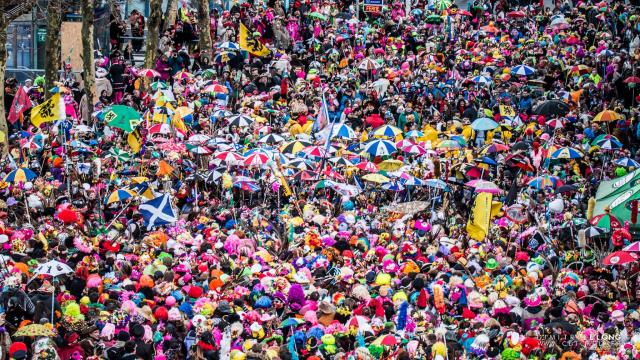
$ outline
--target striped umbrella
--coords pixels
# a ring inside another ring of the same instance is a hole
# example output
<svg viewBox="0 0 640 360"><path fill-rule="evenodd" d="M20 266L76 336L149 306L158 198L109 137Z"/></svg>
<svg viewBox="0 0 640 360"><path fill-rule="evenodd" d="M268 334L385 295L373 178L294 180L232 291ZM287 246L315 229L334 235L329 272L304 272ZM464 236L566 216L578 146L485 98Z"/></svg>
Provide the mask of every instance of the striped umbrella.
<svg viewBox="0 0 640 360"><path fill-rule="evenodd" d="M412 145L402 148L402 151L406 153L412 154L423 155L427 153L427 150L422 147L423 146L417 145Z"/></svg>
<svg viewBox="0 0 640 360"><path fill-rule="evenodd" d="M284 141L284 138L279 135L275 134L269 134L265 136L264 136L258 140L258 142L263 143L269 144L273 144L278 143Z"/></svg>
<svg viewBox="0 0 640 360"><path fill-rule="evenodd" d="M193 78L193 74L183 70L178 72L174 75L174 79L180 80Z"/></svg>
<svg viewBox="0 0 640 360"><path fill-rule="evenodd" d="M618 120L622 119L622 116L616 112L611 110L604 110L596 115L592 120L594 122L609 122Z"/></svg>
<svg viewBox="0 0 640 360"><path fill-rule="evenodd" d="M379 127L373 131L372 135L376 137L381 137L394 138L399 135L403 132L398 128L394 126L388 125L384 125Z"/></svg>
<svg viewBox="0 0 640 360"><path fill-rule="evenodd" d="M138 72L138 76L141 76L149 78L154 78L162 76L156 70L150 69L142 69Z"/></svg>
<svg viewBox="0 0 640 360"><path fill-rule="evenodd" d="M340 138L349 139L354 139L356 138L356 134L355 132L352 128L345 124L338 124L338 125L332 127L330 138L336 137Z"/></svg>
<svg viewBox="0 0 640 360"><path fill-rule="evenodd" d="M623 144L617 140L613 138L604 138L606 139L602 139L597 142L596 141L596 145L602 149L606 150L610 150L619 149L623 147Z"/></svg>
<svg viewBox="0 0 640 360"><path fill-rule="evenodd" d="M563 147L551 153L551 158L558 159L571 159L580 158L583 156L582 153L575 149L568 147Z"/></svg>
<svg viewBox="0 0 640 360"><path fill-rule="evenodd" d="M215 153L215 158L223 161L229 164L236 164L241 163L244 161L244 157L239 154L229 151L223 151L216 154Z"/></svg>
<svg viewBox="0 0 640 360"><path fill-rule="evenodd" d="M358 169L374 173L375 172L379 171L379 169L377 165L372 162L368 161L365 161L358 163L356 166Z"/></svg>
<svg viewBox="0 0 640 360"><path fill-rule="evenodd" d="M329 159L328 160L336 166L341 166L345 167L354 166L354 164L350 161L349 160L342 157L333 157Z"/></svg>
<svg viewBox="0 0 640 360"><path fill-rule="evenodd" d="M585 235L590 238L598 236L603 234L606 233L606 229L595 226L590 226L585 229Z"/></svg>
<svg viewBox="0 0 640 360"><path fill-rule="evenodd" d="M418 130L411 130L405 134L405 137L410 138L416 138L423 137L424 135L424 133Z"/></svg>
<svg viewBox="0 0 640 360"><path fill-rule="evenodd" d="M538 189L543 189L547 187L555 188L559 186L563 185L563 181L559 177L550 175L543 175L535 178L529 181L528 186Z"/></svg>
<svg viewBox="0 0 640 360"><path fill-rule="evenodd" d="M477 84L490 84L492 83L492 79L489 77L483 75L479 75L472 78L471 77L471 81Z"/></svg>
<svg viewBox="0 0 640 360"><path fill-rule="evenodd" d="M553 119L546 122L546 125L555 130L558 129L564 128L564 121L561 119Z"/></svg>
<svg viewBox="0 0 640 360"><path fill-rule="evenodd" d="M615 160L615 163L620 166L629 167L634 167L636 168L640 167L640 163L639 163L636 161L627 157L626 157L619 159Z"/></svg>
<svg viewBox="0 0 640 360"><path fill-rule="evenodd" d="M133 191L128 189L118 189L111 193L106 200L106 204L110 204L116 202L120 202L133 197L137 194Z"/></svg>
<svg viewBox="0 0 640 360"><path fill-rule="evenodd" d="M254 121L253 119L245 115L240 114L230 117L228 120L230 128L231 126L235 126L241 128L247 127L251 125Z"/></svg>
<svg viewBox="0 0 640 360"><path fill-rule="evenodd" d="M404 186L399 182L388 182L382 185L382 187L383 189L392 191L396 191L396 192L404 190Z"/></svg>
<svg viewBox="0 0 640 360"><path fill-rule="evenodd" d="M532 67L525 65L518 65L511 69L511 73L514 75L524 76L528 76L534 74L536 70Z"/></svg>
<svg viewBox="0 0 640 360"><path fill-rule="evenodd" d="M223 42L219 44L216 46L218 49L231 50L239 50L240 48L240 46L236 43L226 41L228 42Z"/></svg>
<svg viewBox="0 0 640 360"><path fill-rule="evenodd" d="M313 145L315 146L311 146L304 148L302 152L308 156L322 158L327 156L327 154L331 153L336 151L336 149L332 147L329 148L329 151L326 150L324 146Z"/></svg>
<svg viewBox="0 0 640 360"><path fill-rule="evenodd" d="M269 160L269 156L265 153L260 151L256 151L251 154L245 157L244 164L246 166L260 166L266 164Z"/></svg>
<svg viewBox="0 0 640 360"><path fill-rule="evenodd" d="M302 170L307 170L310 165L303 159L297 158L290 161L286 164L287 167Z"/></svg>
<svg viewBox="0 0 640 360"><path fill-rule="evenodd" d="M152 83L151 84L151 88L154 90L161 90L168 89L168 85L165 83L161 81L157 81Z"/></svg>
<svg viewBox="0 0 640 360"><path fill-rule="evenodd" d="M18 169L11 171L4 179L5 182L22 183L30 181L37 177L36 173L31 170L27 168L18 168Z"/></svg>
<svg viewBox="0 0 640 360"><path fill-rule="evenodd" d="M607 212L606 213L595 216L588 221L591 225L611 231L622 228L622 223L614 216Z"/></svg>
<svg viewBox="0 0 640 360"><path fill-rule="evenodd" d="M377 68L378 68L378 63L375 61L369 58L366 58L358 65L358 69L365 70L373 70Z"/></svg>
<svg viewBox="0 0 640 360"><path fill-rule="evenodd" d="M391 141L385 140L379 139L381 140L374 140L366 144L364 151L373 156L384 156L389 155L396 152L396 147Z"/></svg>
<svg viewBox="0 0 640 360"><path fill-rule="evenodd" d="M305 141L300 140L297 140L286 143L279 150L283 153L292 154L296 154L302 151L303 151L303 149L307 147L312 146L312 143Z"/></svg>

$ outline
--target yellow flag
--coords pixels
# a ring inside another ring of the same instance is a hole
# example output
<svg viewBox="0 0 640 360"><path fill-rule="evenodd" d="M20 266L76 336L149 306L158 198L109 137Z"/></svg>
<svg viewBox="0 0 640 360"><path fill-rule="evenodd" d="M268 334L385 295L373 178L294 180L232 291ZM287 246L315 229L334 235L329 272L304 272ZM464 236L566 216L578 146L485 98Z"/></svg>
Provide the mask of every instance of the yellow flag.
<svg viewBox="0 0 640 360"><path fill-rule="evenodd" d="M479 193L476 198L471 214L471 216L467 224L466 229L470 237L479 241L484 240L488 232L492 205L492 194L488 193Z"/></svg>
<svg viewBox="0 0 640 360"><path fill-rule="evenodd" d="M249 52L250 54L261 57L268 56L270 52L258 39L254 39L252 35L250 35L248 29L240 22L239 37L239 42L240 48Z"/></svg>
<svg viewBox="0 0 640 360"><path fill-rule="evenodd" d="M139 153L142 147L142 138L140 133L138 129L136 129L128 135L127 140L130 147L135 154Z"/></svg>
<svg viewBox="0 0 640 360"><path fill-rule="evenodd" d="M65 115L64 104L61 98L60 93L55 93L53 96L31 110L31 121L34 126L39 127L43 123L47 122L51 122L62 119Z"/></svg>
<svg viewBox="0 0 640 360"><path fill-rule="evenodd" d="M514 110L511 106L501 105L499 107L501 117L503 118L507 117L508 118L512 118L516 116L516 114Z"/></svg>

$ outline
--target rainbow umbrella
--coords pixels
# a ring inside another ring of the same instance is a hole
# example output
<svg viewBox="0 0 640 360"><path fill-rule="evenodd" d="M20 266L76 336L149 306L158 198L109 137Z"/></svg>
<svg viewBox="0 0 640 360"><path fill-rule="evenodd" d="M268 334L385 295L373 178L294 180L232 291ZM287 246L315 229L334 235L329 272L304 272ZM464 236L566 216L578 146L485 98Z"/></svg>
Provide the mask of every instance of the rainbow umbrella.
<svg viewBox="0 0 640 360"><path fill-rule="evenodd" d="M37 177L36 173L31 170L27 168L18 168L7 175L4 179L5 182L22 183L30 181Z"/></svg>
<svg viewBox="0 0 640 360"><path fill-rule="evenodd" d="M542 189L548 187L555 188L562 185L563 181L559 177L550 175L543 175L535 178L528 182L528 186L538 189Z"/></svg>
<svg viewBox="0 0 640 360"><path fill-rule="evenodd" d="M605 110L595 115L592 121L595 122L609 122L618 120L622 119L622 116L616 112L611 110Z"/></svg>
<svg viewBox="0 0 640 360"><path fill-rule="evenodd" d="M192 74L188 72L183 70L184 71L180 71L174 75L174 79L181 80L185 79L189 79L193 77L193 75Z"/></svg>

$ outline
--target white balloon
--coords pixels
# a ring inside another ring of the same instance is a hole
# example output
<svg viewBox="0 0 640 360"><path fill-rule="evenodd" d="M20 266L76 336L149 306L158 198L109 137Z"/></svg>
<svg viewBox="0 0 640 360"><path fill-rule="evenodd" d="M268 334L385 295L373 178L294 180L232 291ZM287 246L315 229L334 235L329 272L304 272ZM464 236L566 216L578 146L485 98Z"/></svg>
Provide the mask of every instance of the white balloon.
<svg viewBox="0 0 640 360"><path fill-rule="evenodd" d="M562 199L558 198L549 203L549 210L552 212L556 213L560 213L564 211L564 202Z"/></svg>

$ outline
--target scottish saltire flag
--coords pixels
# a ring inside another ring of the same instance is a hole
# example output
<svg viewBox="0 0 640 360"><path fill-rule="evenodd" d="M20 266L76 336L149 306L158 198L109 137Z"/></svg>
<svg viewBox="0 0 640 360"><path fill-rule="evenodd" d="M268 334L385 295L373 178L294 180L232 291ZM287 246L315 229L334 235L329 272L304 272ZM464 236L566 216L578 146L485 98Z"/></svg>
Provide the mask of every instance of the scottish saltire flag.
<svg viewBox="0 0 640 360"><path fill-rule="evenodd" d="M159 226L173 223L177 221L177 212L173 207L171 203L171 198L169 194L164 194L140 205L139 210L143 217L147 229Z"/></svg>

